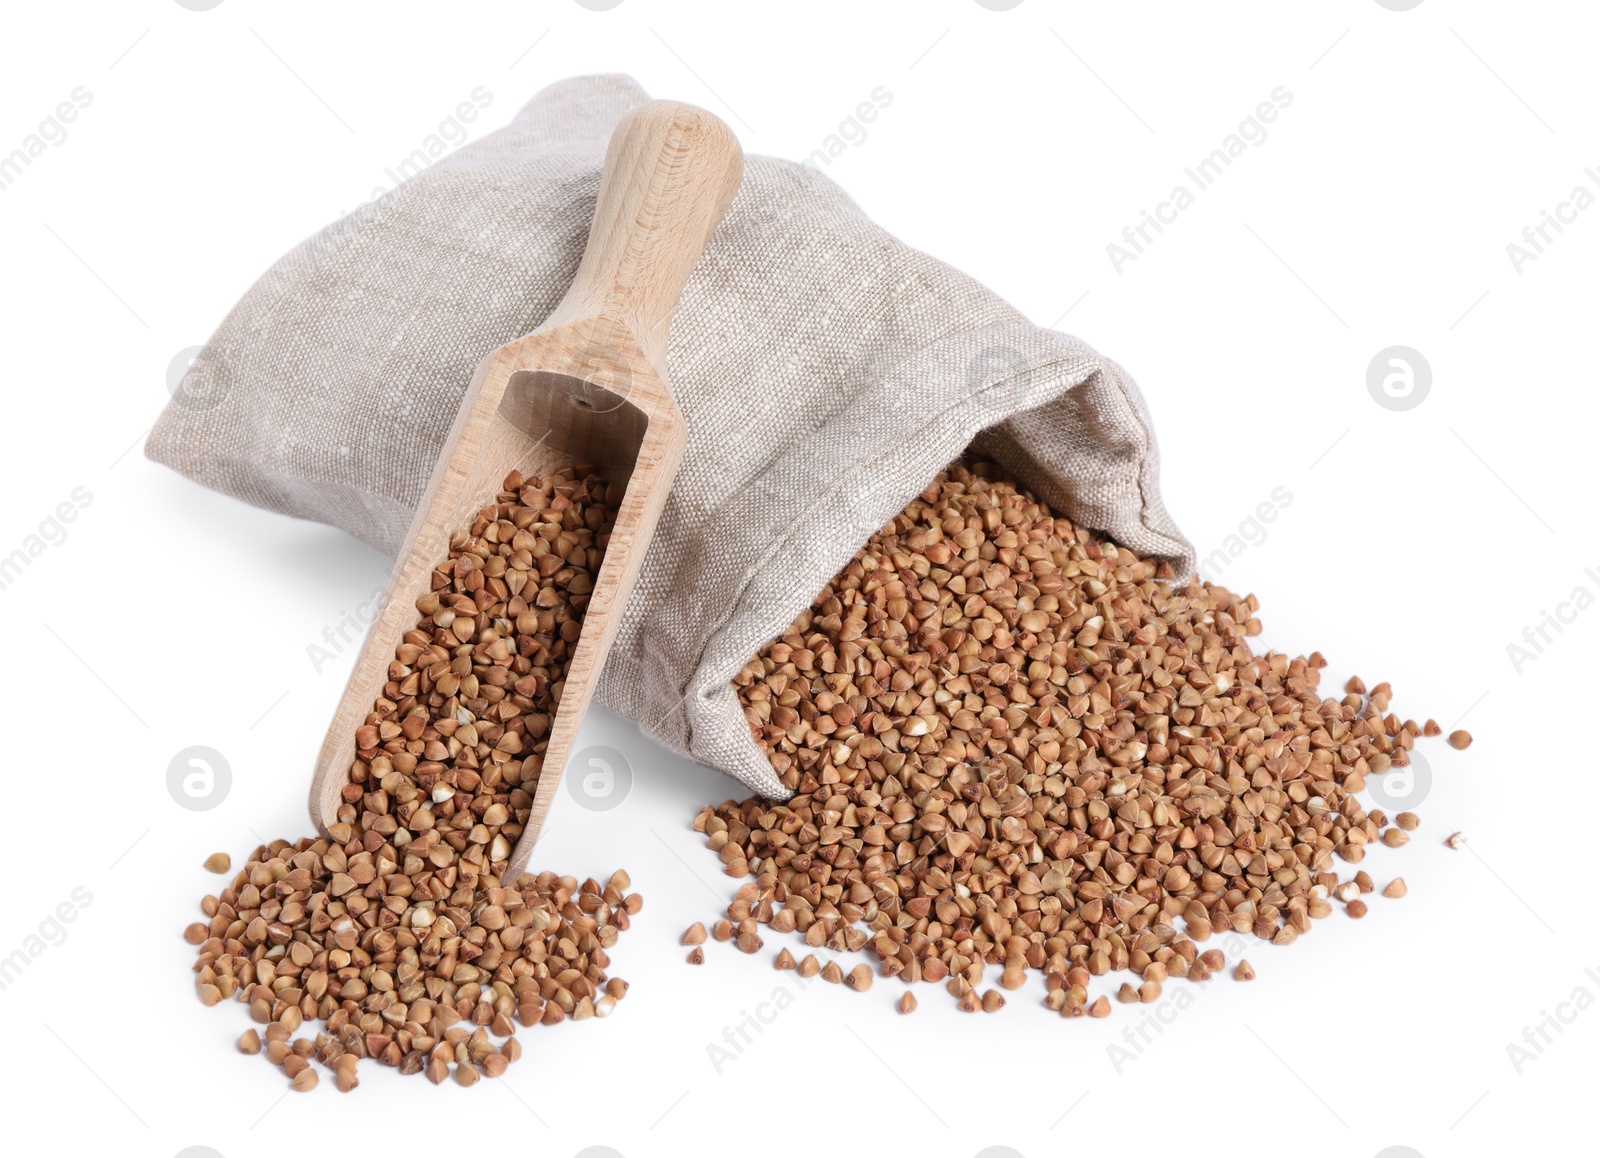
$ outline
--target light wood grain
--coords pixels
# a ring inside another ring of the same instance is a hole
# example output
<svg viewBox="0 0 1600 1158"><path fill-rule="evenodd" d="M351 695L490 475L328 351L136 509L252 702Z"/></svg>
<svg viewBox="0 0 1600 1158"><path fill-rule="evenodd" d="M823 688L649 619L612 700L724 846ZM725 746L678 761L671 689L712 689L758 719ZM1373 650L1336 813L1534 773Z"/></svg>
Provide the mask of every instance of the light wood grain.
<svg viewBox="0 0 1600 1158"><path fill-rule="evenodd" d="M712 114L686 104L661 101L646 105L623 120L610 141L590 238L571 288L540 329L487 355L477 368L390 578L381 613L370 631L321 750L311 790L310 811L321 832L335 821L356 755L354 736L383 692L395 648L419 618L414 602L430 590L432 569L447 556L451 533L469 526L477 511L492 502L510 470L538 476L578 460L596 463L607 478L627 483L551 730L530 818L510 860L510 878L524 869L549 809L685 447L685 434L665 373L665 351L672 315L686 280L738 187L743 159L733 132Z"/></svg>

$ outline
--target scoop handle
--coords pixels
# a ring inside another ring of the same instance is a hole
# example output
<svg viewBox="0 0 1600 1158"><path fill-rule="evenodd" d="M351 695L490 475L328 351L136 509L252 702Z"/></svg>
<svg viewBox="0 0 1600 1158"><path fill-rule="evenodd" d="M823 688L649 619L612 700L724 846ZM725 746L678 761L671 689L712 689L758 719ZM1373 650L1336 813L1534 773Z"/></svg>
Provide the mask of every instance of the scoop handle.
<svg viewBox="0 0 1600 1158"><path fill-rule="evenodd" d="M629 113L615 128L608 147L588 243L570 290L541 329L603 314L614 316L632 331L648 357L659 366L676 303L706 244L732 200L742 178L743 156L736 137L726 124L708 111L680 101L653 101Z"/></svg>

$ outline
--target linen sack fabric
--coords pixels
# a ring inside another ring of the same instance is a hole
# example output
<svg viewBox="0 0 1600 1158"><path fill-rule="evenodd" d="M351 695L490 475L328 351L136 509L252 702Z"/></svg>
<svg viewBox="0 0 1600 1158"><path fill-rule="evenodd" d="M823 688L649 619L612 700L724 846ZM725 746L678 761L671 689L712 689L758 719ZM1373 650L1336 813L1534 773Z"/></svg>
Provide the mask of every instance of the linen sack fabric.
<svg viewBox="0 0 1600 1158"><path fill-rule="evenodd" d="M788 796L753 737L730 681L764 645L782 633L856 550L969 446L995 460L1053 508L1142 554L1166 557L1180 578L1191 574L1195 555L1166 512L1159 493L1156 436L1138 387L1117 365L1070 336L1039 328L977 282L876 227L833 181L800 163L749 156L741 189L690 278L671 329L667 371L687 428L687 450L599 684L598 699L674 750L728 773L769 799ZM390 554L398 553L476 364L484 354L536 328L569 286L585 244L607 142L615 122L649 97L631 78L613 75L568 79L539 92L507 126L461 148L284 255L228 314L151 432L146 455L205 485L269 509L334 524Z"/></svg>

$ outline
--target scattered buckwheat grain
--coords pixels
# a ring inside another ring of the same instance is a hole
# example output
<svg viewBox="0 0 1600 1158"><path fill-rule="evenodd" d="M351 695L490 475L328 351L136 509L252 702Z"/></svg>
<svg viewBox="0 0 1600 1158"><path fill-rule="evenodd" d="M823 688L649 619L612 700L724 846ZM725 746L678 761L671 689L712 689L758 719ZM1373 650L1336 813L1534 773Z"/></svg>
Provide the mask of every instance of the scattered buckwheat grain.
<svg viewBox="0 0 1600 1158"><path fill-rule="evenodd" d="M1359 862L1374 842L1402 843L1383 811L1366 809L1357 796L1372 778L1406 766L1419 726L1390 713L1391 687L1353 679L1340 699L1318 693L1323 658L1252 652L1258 602L1197 579L1178 587L1165 563L1140 558L1055 515L986 463L953 465L863 547L792 625L733 681L754 735L793 797L782 804L755 798L705 808L694 821L725 866L745 876L727 916L797 930L808 946L842 952L870 948L885 975L935 981L997 964L1006 988L1026 968L1064 979L1070 970L1192 973L1194 942L1229 930L1286 945L1332 909L1312 885L1338 861ZM1048 1001L1065 1015L1082 1014L1086 995L1063 983ZM1124 985L1118 1000L1140 1000L1140 992Z"/></svg>
<svg viewBox="0 0 1600 1158"><path fill-rule="evenodd" d="M514 1029L599 1014L596 995L613 1004L627 986L606 974L610 949L642 903L622 871L603 884L545 873L502 878L528 818L560 689L602 558L618 494L580 465L540 479L509 475L496 501L456 534L417 607L419 619L396 648L383 694L356 735L356 761L328 836L259 846L226 890L202 903L209 922L191 925L184 938L199 947L196 984L204 1001L214 988L235 995L266 1028L268 1059L291 1068L292 1087L303 1092L317 1083L306 1057L335 1063L341 1091L355 1087L354 1061L365 1057L441 1083L451 1072L463 1086L502 1066ZM325 1032L288 1046L285 1039L303 1020L322 1022Z"/></svg>

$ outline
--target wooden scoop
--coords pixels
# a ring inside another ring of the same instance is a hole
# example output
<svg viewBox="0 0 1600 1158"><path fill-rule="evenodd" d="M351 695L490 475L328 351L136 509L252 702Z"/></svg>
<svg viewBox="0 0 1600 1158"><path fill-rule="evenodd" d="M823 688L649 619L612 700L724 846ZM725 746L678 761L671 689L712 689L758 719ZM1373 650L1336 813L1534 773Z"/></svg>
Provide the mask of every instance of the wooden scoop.
<svg viewBox="0 0 1600 1158"><path fill-rule="evenodd" d="M336 821L357 755L355 737L384 691L397 645L418 620L415 601L430 591L433 569L446 559L452 533L470 527L478 510L493 503L509 471L541 476L575 462L593 463L608 482L626 486L552 726L530 815L503 878L513 881L525 866L549 808L683 453L686 434L664 373L668 330L682 288L740 184L743 155L731 130L715 116L691 105L658 100L631 113L618 125L609 144L588 244L569 292L538 330L487 355L476 370L390 579L381 614L370 630L321 750L310 796L311 816L323 833Z"/></svg>

